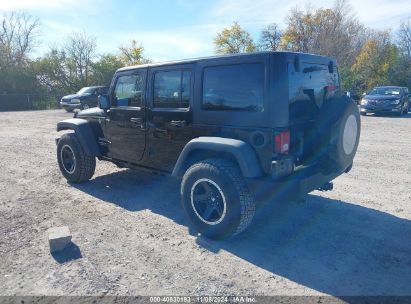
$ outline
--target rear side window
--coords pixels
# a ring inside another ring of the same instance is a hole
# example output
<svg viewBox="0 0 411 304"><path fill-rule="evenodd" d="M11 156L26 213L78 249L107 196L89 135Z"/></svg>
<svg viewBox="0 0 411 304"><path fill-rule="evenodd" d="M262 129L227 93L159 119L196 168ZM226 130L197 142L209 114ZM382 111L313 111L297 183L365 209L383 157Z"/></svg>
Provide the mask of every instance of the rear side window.
<svg viewBox="0 0 411 304"><path fill-rule="evenodd" d="M185 108L189 107L190 91L190 84L191 72L186 70L175 70L169 71L156 72L154 78L154 107L161 108Z"/></svg>
<svg viewBox="0 0 411 304"><path fill-rule="evenodd" d="M204 68L203 77L202 104L202 108L206 110L229 110L263 112L264 90L264 64L255 64L244 64L209 67Z"/></svg>

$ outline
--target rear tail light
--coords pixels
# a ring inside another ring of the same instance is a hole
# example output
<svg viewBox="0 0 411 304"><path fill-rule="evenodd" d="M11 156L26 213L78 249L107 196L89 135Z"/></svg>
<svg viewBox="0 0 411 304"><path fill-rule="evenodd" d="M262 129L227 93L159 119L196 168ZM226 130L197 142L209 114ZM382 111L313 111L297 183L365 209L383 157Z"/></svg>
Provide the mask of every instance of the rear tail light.
<svg viewBox="0 0 411 304"><path fill-rule="evenodd" d="M327 92L333 92L337 90L337 87L333 85L329 85L331 86L327 86Z"/></svg>
<svg viewBox="0 0 411 304"><path fill-rule="evenodd" d="M288 154L290 147L290 132L289 130L285 130L280 133L275 135L275 153L280 154Z"/></svg>

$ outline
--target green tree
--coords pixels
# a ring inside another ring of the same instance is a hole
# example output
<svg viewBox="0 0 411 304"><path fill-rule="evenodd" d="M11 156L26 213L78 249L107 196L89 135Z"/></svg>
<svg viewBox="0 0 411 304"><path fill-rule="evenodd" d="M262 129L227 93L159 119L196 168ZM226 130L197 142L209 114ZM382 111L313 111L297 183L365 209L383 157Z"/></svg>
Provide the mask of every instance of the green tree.
<svg viewBox="0 0 411 304"><path fill-rule="evenodd" d="M393 84L406 87L411 88L411 58L409 58L405 56L398 56L398 59L390 70L389 73L389 79L391 84Z"/></svg>
<svg viewBox="0 0 411 304"><path fill-rule="evenodd" d="M124 66L123 62L118 56L111 54L105 54L100 57L98 61L93 64L93 74L94 84L109 85L116 70Z"/></svg>
<svg viewBox="0 0 411 304"><path fill-rule="evenodd" d="M218 54L243 53L256 51L256 47L250 34L241 27L238 22L234 22L230 27L224 28L221 32L217 33L216 37L214 39L215 52Z"/></svg>
<svg viewBox="0 0 411 304"><path fill-rule="evenodd" d="M76 78L76 74L68 64L69 60L66 55L65 52L56 48L54 48L42 57L36 60L33 65L37 75L37 79L45 91L56 96L64 95L70 93L78 89L79 84Z"/></svg>
<svg viewBox="0 0 411 304"><path fill-rule="evenodd" d="M59 48L53 48L46 54L37 60L34 65L38 80L46 91L57 96L75 92L84 86L94 85L94 75L93 62L96 58L96 47L95 38L82 33L73 33L67 37L67 43Z"/></svg>
<svg viewBox="0 0 411 304"><path fill-rule="evenodd" d="M356 86L364 91L368 90L377 85L386 85L390 83L389 76L398 59L398 49L390 40L390 36L389 32L381 32L375 36L377 38L372 38L366 41L361 50L360 54L358 55L354 64L351 68L351 72L357 75Z"/></svg>
<svg viewBox="0 0 411 304"><path fill-rule="evenodd" d="M151 62L150 61L149 59L144 57L143 52L144 54L144 48L142 44L136 40L132 40L129 44L130 45L123 45L119 47L120 54L119 57L125 66L137 65L147 63Z"/></svg>

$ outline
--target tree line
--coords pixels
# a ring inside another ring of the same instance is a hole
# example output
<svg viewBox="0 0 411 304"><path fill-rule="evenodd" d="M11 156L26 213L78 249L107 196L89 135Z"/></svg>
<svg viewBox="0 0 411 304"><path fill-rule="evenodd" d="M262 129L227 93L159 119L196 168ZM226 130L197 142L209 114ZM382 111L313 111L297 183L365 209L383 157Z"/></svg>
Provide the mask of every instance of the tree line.
<svg viewBox="0 0 411 304"><path fill-rule="evenodd" d="M32 51L38 44L40 21L22 12L9 12L0 17L0 94L48 94L56 97L75 92L82 87L93 85L108 85L115 71L119 68L125 66L150 62L144 55L144 48L140 42L133 40L125 45L120 45L116 54L97 54L96 38L83 32L72 33L66 37L64 45L51 47L47 53L36 59L31 59Z"/></svg>
<svg viewBox="0 0 411 304"><path fill-rule="evenodd" d="M330 56L336 58L340 68L340 73L343 89L358 95L378 85L395 85L411 87L411 17L402 21L398 29L394 32L388 30L376 30L368 28L358 20L347 1L341 0L336 2L332 8L306 9L295 8L290 10L285 21L285 28L281 28L277 23L270 24L261 30L259 40L255 42L250 34L236 22L219 32L214 40L215 51L217 54L250 52L259 51L275 51L279 50L301 52Z"/></svg>
<svg viewBox="0 0 411 304"><path fill-rule="evenodd" d="M259 39L255 40L249 32L236 22L216 34L214 41L215 53L220 54L282 50L312 53L334 57L338 60L343 88L358 95L377 85L385 85L389 84L411 87L411 17L402 21L398 29L394 31L370 29L363 25L353 13L349 3L344 0L337 0L332 8L305 9L295 8L291 9L285 18L285 27L281 28L277 23L272 23L261 29ZM116 53L97 54L96 38L83 32L73 33L67 36L63 45L51 47L47 53L33 60L31 55L39 40L40 21L22 12L9 12L0 17L0 93L36 93L60 96L77 91L81 87L92 85L108 85L115 71L120 67L150 62L144 54L144 46L135 39L124 45L119 45Z"/></svg>

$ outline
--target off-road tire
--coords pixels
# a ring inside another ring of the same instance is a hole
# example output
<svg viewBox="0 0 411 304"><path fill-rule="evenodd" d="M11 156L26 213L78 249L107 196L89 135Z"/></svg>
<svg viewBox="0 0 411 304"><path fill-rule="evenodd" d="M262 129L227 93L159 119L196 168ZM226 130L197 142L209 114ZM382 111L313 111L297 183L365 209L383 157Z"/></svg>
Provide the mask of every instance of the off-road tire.
<svg viewBox="0 0 411 304"><path fill-rule="evenodd" d="M74 183L80 183L85 182L92 178L95 171L96 164L96 160L94 156L90 156L85 153L75 133L69 133L63 135L59 140L57 146L57 158L60 169L63 175L69 182ZM63 164L62 155L62 150L64 146L69 146L73 152L75 157L75 163L73 172L68 172L65 168Z"/></svg>
<svg viewBox="0 0 411 304"><path fill-rule="evenodd" d="M244 179L238 166L231 161L224 159L214 158L201 161L192 165L186 172L183 177L181 184L181 203L189 219L197 230L203 235L212 239L224 239L238 234L242 232L248 227L252 220L255 210L255 203L253 198L249 191ZM205 223L196 213L193 206L192 199L192 189L196 182L201 179L207 179L212 181L219 186L225 198L226 206L226 212L220 223L213 225Z"/></svg>
<svg viewBox="0 0 411 304"><path fill-rule="evenodd" d="M306 141L308 142L307 149L310 160L321 164L321 168L324 173L339 172L345 171L352 163L358 147L360 132L360 114L357 105L347 97L339 97L331 100L324 104L319 112L315 125L307 133ZM345 153L344 146L344 133L345 125L350 116L351 121L355 121L357 130L354 145L351 144L349 154Z"/></svg>
<svg viewBox="0 0 411 304"><path fill-rule="evenodd" d="M339 113L340 117L331 127L331 131L329 151L329 156L339 170L345 170L352 164L359 144L361 128L361 122L358 107L352 102L348 100L341 100L341 112Z"/></svg>

